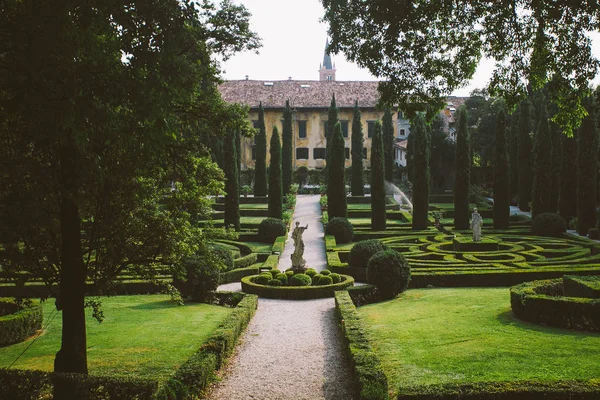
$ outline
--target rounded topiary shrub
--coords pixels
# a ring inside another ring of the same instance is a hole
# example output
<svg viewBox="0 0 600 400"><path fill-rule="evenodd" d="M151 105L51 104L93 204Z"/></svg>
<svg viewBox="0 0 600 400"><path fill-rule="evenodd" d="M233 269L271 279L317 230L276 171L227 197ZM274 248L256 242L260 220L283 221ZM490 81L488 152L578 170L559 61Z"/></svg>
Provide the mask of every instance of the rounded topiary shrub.
<svg viewBox="0 0 600 400"><path fill-rule="evenodd" d="M275 276L281 273L281 271L277 269L273 269L269 271L273 278L277 277Z"/></svg>
<svg viewBox="0 0 600 400"><path fill-rule="evenodd" d="M385 250L377 253L368 261L367 268L367 282L376 286L383 299L392 299L398 294L406 290L409 284L411 272L410 267L403 256L399 253L393 250Z"/></svg>
<svg viewBox="0 0 600 400"><path fill-rule="evenodd" d="M305 274L311 277L312 277L317 274L317 271L313 268L308 268L305 272Z"/></svg>
<svg viewBox="0 0 600 400"><path fill-rule="evenodd" d="M280 280L276 279L272 279L268 281L268 285L271 286L281 286L282 284L282 282Z"/></svg>
<svg viewBox="0 0 600 400"><path fill-rule="evenodd" d="M541 213L533 219L531 228L534 235L542 236L559 237L567 230L567 226L566 222L563 217L555 213Z"/></svg>
<svg viewBox="0 0 600 400"><path fill-rule="evenodd" d="M262 220L259 226L258 231L258 237L261 242L266 243L273 243L277 237L286 235L286 226L284 222L280 219L274 218L267 218Z"/></svg>
<svg viewBox="0 0 600 400"><path fill-rule="evenodd" d="M221 262L221 271L225 272L234 269L234 258L230 249L226 246L216 243L210 244L210 249Z"/></svg>
<svg viewBox="0 0 600 400"><path fill-rule="evenodd" d="M339 274L335 273L332 273L328 276L331 277L333 283L337 283L341 282L341 276Z"/></svg>
<svg viewBox="0 0 600 400"><path fill-rule="evenodd" d="M319 280L323 275L319 273L312 276L312 285L317 285L319 281Z"/></svg>
<svg viewBox="0 0 600 400"><path fill-rule="evenodd" d="M269 276L268 276L261 274L254 279L254 282L261 285L267 285L272 278Z"/></svg>
<svg viewBox="0 0 600 400"><path fill-rule="evenodd" d="M293 286L310 286L311 284L311 279L308 275L304 274L294 274L289 281L290 285Z"/></svg>
<svg viewBox="0 0 600 400"><path fill-rule="evenodd" d="M320 272L321 275L325 275L326 276L331 274L331 271L326 269L321 271Z"/></svg>
<svg viewBox="0 0 600 400"><path fill-rule="evenodd" d="M288 281L288 275L283 273L280 273L275 276L275 279L279 280L283 285L287 285Z"/></svg>
<svg viewBox="0 0 600 400"><path fill-rule="evenodd" d="M373 255L381 251L389 249L388 246L384 245L380 240L375 239L371 239L358 242L352 248L349 254L348 259L348 263L349 267L359 267L366 268L369 260Z"/></svg>
<svg viewBox="0 0 600 400"><path fill-rule="evenodd" d="M180 265L174 267L173 276L173 284L180 292L182 297L193 301L204 302L211 300L214 292L218 287L221 264L221 260L210 248L206 247L194 255L183 260Z"/></svg>
<svg viewBox="0 0 600 400"><path fill-rule="evenodd" d="M331 276L321 276L318 282L319 287L320 286L329 285L333 283Z"/></svg>
<svg viewBox="0 0 600 400"><path fill-rule="evenodd" d="M349 222L347 218L339 217L335 217L328 222L326 226L325 233L327 235L333 235L335 238L337 243L346 243L351 242L354 235L353 225Z"/></svg>
<svg viewBox="0 0 600 400"><path fill-rule="evenodd" d="M294 275L294 271L290 270L287 270L285 273L288 278L288 280Z"/></svg>

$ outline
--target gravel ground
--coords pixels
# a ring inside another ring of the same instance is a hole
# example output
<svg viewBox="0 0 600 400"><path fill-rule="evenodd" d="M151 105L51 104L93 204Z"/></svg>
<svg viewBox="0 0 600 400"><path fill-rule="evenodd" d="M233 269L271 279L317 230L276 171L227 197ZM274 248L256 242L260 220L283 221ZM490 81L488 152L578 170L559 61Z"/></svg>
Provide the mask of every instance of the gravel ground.
<svg viewBox="0 0 600 400"><path fill-rule="evenodd" d="M329 298L303 301L260 299L257 311L227 367L221 372L222 380L213 387L207 398L213 400L239 400L243 399L280 400L286 399L301 400L351 400L355 398L350 365L343 346L344 340L337 322L334 299ZM308 266L322 271L326 265L319 201L319 196L298 196L294 217L303 225L310 224L303 236L305 243L305 257ZM288 240L278 268L285 270L291 265L290 255L293 251L293 241ZM240 283L220 286L218 290L239 290Z"/></svg>

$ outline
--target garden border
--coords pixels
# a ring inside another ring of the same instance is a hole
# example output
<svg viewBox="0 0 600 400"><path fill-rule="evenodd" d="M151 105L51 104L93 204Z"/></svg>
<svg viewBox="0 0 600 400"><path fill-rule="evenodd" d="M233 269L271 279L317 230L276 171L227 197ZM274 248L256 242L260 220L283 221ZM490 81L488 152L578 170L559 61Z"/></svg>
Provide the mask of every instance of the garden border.
<svg viewBox="0 0 600 400"><path fill-rule="evenodd" d="M336 291L344 290L354 285L354 278L348 275L342 275L343 281L329 285L317 286L276 286L262 285L252 282L251 279L257 275L242 278L241 283L243 292L248 293L255 294L261 297L292 300L302 300L315 299L327 297L333 297Z"/></svg>
<svg viewBox="0 0 600 400"><path fill-rule="evenodd" d="M34 334L38 330L42 328L43 314L42 304L35 300L32 305L19 306L13 299L7 298L0 298L0 307L7 306L15 309L14 312L10 312L4 315L0 316L0 346L4 346L21 342Z"/></svg>

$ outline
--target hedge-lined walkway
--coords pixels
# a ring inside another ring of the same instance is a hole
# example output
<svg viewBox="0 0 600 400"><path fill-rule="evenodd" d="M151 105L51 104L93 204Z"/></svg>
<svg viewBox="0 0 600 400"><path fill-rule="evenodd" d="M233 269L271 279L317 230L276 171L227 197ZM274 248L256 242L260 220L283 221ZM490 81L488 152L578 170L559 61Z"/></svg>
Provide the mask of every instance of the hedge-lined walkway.
<svg viewBox="0 0 600 400"><path fill-rule="evenodd" d="M350 366L343 347L343 340L335 314L334 300L330 298L304 301L260 299L257 311L224 373L223 379L207 397L213 400L239 400L244 399L279 400L354 399ZM320 222L321 214L318 195L306 196L299 195L297 201L294 217L302 225L309 224L309 228L304 232L305 256L308 266L322 271L326 265L323 231L323 227ZM291 266L290 256L293 251L293 241L289 239L280 260L279 269L284 270Z"/></svg>

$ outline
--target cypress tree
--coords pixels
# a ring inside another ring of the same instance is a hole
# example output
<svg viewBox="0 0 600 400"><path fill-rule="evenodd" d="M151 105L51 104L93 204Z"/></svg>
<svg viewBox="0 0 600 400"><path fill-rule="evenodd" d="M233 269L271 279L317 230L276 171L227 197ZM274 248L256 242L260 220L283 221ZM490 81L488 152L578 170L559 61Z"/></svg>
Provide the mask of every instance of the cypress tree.
<svg viewBox="0 0 600 400"><path fill-rule="evenodd" d="M270 145L270 158L269 175L268 216L271 217L281 219L283 210L282 172L281 159L281 143L277 127L274 125Z"/></svg>
<svg viewBox="0 0 600 400"><path fill-rule="evenodd" d="M540 98L539 105L539 114L537 130L534 140L534 167L532 197L532 218L542 213L557 211L552 206L551 192L552 188L552 144L548 122L547 110L544 101Z"/></svg>
<svg viewBox="0 0 600 400"><path fill-rule="evenodd" d="M329 182L330 176L328 167L330 163L332 137L334 130L335 125L339 122L339 116L338 118L339 111L336 105L335 94L333 94L329 110L328 111L328 120L326 124L325 138L326 140L326 169L325 173L326 181L326 186L329 186Z"/></svg>
<svg viewBox="0 0 600 400"><path fill-rule="evenodd" d="M585 100L585 105L588 115L584 120L579 130L577 152L577 232L581 235L587 235L589 229L596 226L596 195L597 173L597 162L598 134L595 121L595 108L592 96Z"/></svg>
<svg viewBox="0 0 600 400"><path fill-rule="evenodd" d="M506 115L503 109L498 112L496 120L496 139L494 169L494 181L493 185L494 201L493 209L494 221L494 229L505 229L509 227L510 204L509 179L508 163L506 145Z"/></svg>
<svg viewBox="0 0 600 400"><path fill-rule="evenodd" d="M258 132L256 133L255 144L255 168L254 191L255 196L267 196L267 170L266 165L267 143L266 129L264 117L264 110L261 102L259 107L258 122Z"/></svg>
<svg viewBox="0 0 600 400"><path fill-rule="evenodd" d="M382 120L382 134L384 154L385 162L384 160L385 176L385 180L388 182L393 182L394 149L394 130L392 116L390 108L386 108Z"/></svg>
<svg viewBox="0 0 600 400"><path fill-rule="evenodd" d="M519 114L517 109L512 115L510 119L511 122L510 127L510 140L509 159L510 189L510 194L511 198L518 196L519 169L518 171L518 140Z"/></svg>
<svg viewBox="0 0 600 400"><path fill-rule="evenodd" d="M241 138L241 134L239 130L236 130L235 133L236 155L236 162L238 181L238 190L240 190L241 186L241 176L242 178L241 169L242 147Z"/></svg>
<svg viewBox="0 0 600 400"><path fill-rule="evenodd" d="M519 159L518 163L519 177L519 208L523 211L530 211L529 203L531 199L532 185L532 150L530 120L529 100L525 99L520 105L519 116L518 147L518 153Z"/></svg>
<svg viewBox="0 0 600 400"><path fill-rule="evenodd" d="M469 197L471 161L470 157L469 138L467 127L467 112L465 106L459 108L457 113L458 127L456 134L455 178L454 191L454 207L455 211L454 220L455 229L460 230L465 230L469 228Z"/></svg>
<svg viewBox="0 0 600 400"><path fill-rule="evenodd" d="M381 231L386 229L386 217L385 178L385 170L384 166L385 158L383 144L383 140L382 127L380 122L376 120L372 137L371 156L371 230L376 231Z"/></svg>
<svg viewBox="0 0 600 400"><path fill-rule="evenodd" d="M232 148L231 151L224 152L224 170L226 182L225 187L226 194L224 199L225 203L224 222L225 226L232 226L236 232L240 230L239 194L239 183L237 161L237 154L236 131L228 131L225 137L227 142L232 144Z"/></svg>
<svg viewBox="0 0 600 400"><path fill-rule="evenodd" d="M415 135L414 140L414 151L413 155L414 165L414 173L415 181L413 185L413 215L412 230L422 230L427 228L428 218L429 190L430 170L429 172L430 143L429 130L427 129L423 115L417 114L412 125L411 131L411 135Z"/></svg>
<svg viewBox="0 0 600 400"><path fill-rule="evenodd" d="M285 196L289 194L290 186L292 183L292 173L293 169L292 165L293 159L293 149L292 118L292 112L289 104L289 100L286 100L286 106L283 113L282 149L282 173L283 195Z"/></svg>
<svg viewBox="0 0 600 400"><path fill-rule="evenodd" d="M333 135L330 137L331 145L331 153L329 169L330 177L327 189L327 197L329 218L342 217L347 218L347 209L345 185L345 144L341 128L339 121L334 127Z"/></svg>
<svg viewBox="0 0 600 400"><path fill-rule="evenodd" d="M352 126L351 145L352 160L351 179L351 191L353 196L364 196L363 167L363 154L364 140L361 119L361 114L358 105L358 101L355 102Z"/></svg>
<svg viewBox="0 0 600 400"><path fill-rule="evenodd" d="M561 141L560 178L559 205L559 214L568 222L577 215L577 141L575 137L568 137L562 133ZM575 136L578 131L574 131Z"/></svg>

